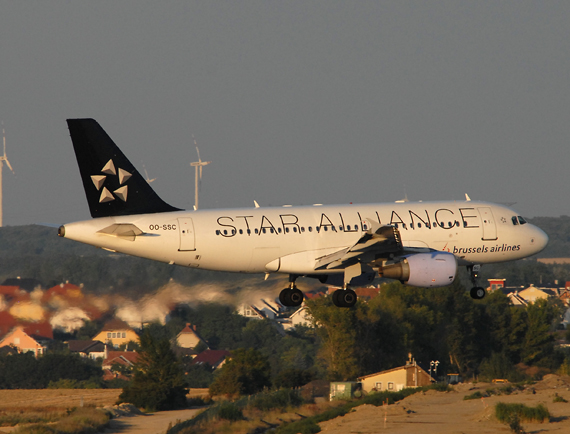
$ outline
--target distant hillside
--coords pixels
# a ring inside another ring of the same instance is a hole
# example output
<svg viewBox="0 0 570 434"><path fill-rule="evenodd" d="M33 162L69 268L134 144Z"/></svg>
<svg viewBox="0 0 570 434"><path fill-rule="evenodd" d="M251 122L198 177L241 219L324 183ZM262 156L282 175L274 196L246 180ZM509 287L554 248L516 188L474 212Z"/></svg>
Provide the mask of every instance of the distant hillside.
<svg viewBox="0 0 570 434"><path fill-rule="evenodd" d="M544 251L537 255L536 257L547 258L570 257L570 216L562 216L558 217L536 217L528 221L544 230L549 235L549 243L547 247Z"/></svg>

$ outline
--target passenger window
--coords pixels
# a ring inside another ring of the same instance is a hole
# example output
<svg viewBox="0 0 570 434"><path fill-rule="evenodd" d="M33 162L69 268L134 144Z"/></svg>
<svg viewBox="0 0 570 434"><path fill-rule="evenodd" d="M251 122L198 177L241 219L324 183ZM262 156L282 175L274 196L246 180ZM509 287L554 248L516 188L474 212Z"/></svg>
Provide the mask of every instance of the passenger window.
<svg viewBox="0 0 570 434"><path fill-rule="evenodd" d="M251 234L251 230L249 229L247 229L247 234L250 235Z"/></svg>
<svg viewBox="0 0 570 434"><path fill-rule="evenodd" d="M328 226L324 226L324 230L327 231L328 231Z"/></svg>
<svg viewBox="0 0 570 434"><path fill-rule="evenodd" d="M312 226L309 226L308 229L309 232L312 232Z"/></svg>
<svg viewBox="0 0 570 434"><path fill-rule="evenodd" d="M363 230L368 230L368 228L367 224L364 224L363 226Z"/></svg>
<svg viewBox="0 0 570 434"><path fill-rule="evenodd" d="M297 232L297 227L293 227L293 232L297 233L295 232Z"/></svg>
<svg viewBox="0 0 570 434"><path fill-rule="evenodd" d="M225 230L223 231L224 235L227 235L227 230Z"/></svg>
<svg viewBox="0 0 570 434"><path fill-rule="evenodd" d="M320 232L320 227L318 226L315 228L318 233Z"/></svg>
<svg viewBox="0 0 570 434"><path fill-rule="evenodd" d="M339 231L343 231L343 226L339 226Z"/></svg>
<svg viewBox="0 0 570 434"><path fill-rule="evenodd" d="M347 230L350 231L351 230L351 226L349 225L347 225Z"/></svg>
<svg viewBox="0 0 570 434"><path fill-rule="evenodd" d="M433 222L433 228L436 228L437 227L437 223L435 222Z"/></svg>
<svg viewBox="0 0 570 434"><path fill-rule="evenodd" d="M281 233L282 231L282 229L280 228L278 228L278 233Z"/></svg>
<svg viewBox="0 0 570 434"><path fill-rule="evenodd" d="M221 235L220 230L216 230L216 235L220 235L220 233Z"/></svg>
<svg viewBox="0 0 570 434"><path fill-rule="evenodd" d="M243 230L241 228L239 231L240 236L241 235L243 234Z"/></svg>
<svg viewBox="0 0 570 434"><path fill-rule="evenodd" d="M262 230L264 235L265 233L266 235L266 228L264 228Z"/></svg>
<svg viewBox="0 0 570 434"><path fill-rule="evenodd" d="M256 235L257 233L258 235L259 231L256 227L255 232Z"/></svg>
<svg viewBox="0 0 570 434"><path fill-rule="evenodd" d="M270 231L272 233L274 233L274 228L271 228Z"/></svg>
<svg viewBox="0 0 570 434"><path fill-rule="evenodd" d="M514 225L518 225L518 221L517 216L513 216L512 219L513 226Z"/></svg>
<svg viewBox="0 0 570 434"><path fill-rule="evenodd" d="M301 232L305 232L305 228L303 227L301 227Z"/></svg>
<svg viewBox="0 0 570 434"><path fill-rule="evenodd" d="M286 228L285 231L287 233L289 233L290 229L289 231L289 228Z"/></svg>
<svg viewBox="0 0 570 434"><path fill-rule="evenodd" d="M232 231L232 235L235 235L236 234L236 230L234 228Z"/></svg>

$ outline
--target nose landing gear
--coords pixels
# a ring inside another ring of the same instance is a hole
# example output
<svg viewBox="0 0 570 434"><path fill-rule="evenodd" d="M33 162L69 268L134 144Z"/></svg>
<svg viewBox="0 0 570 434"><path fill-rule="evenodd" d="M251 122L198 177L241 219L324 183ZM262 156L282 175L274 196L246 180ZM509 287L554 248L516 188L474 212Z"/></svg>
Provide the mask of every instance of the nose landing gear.
<svg viewBox="0 0 570 434"><path fill-rule="evenodd" d="M480 264L467 265L467 269L470 274L470 279L474 286L470 291L470 296L476 300L480 300L484 298L486 294L486 290L484 288L477 286L477 283L481 266Z"/></svg>

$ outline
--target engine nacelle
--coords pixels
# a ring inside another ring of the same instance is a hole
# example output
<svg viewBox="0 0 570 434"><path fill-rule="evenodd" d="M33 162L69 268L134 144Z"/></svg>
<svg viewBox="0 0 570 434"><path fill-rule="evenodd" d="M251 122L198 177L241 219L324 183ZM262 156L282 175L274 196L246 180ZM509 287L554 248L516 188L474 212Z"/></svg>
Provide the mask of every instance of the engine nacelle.
<svg viewBox="0 0 570 434"><path fill-rule="evenodd" d="M382 267L379 272L380 276L399 280L411 286L424 287L438 287L450 285L454 281L457 270L457 262L456 258L452 253L444 252L434 252L430 253L420 253L407 256L400 262Z"/></svg>

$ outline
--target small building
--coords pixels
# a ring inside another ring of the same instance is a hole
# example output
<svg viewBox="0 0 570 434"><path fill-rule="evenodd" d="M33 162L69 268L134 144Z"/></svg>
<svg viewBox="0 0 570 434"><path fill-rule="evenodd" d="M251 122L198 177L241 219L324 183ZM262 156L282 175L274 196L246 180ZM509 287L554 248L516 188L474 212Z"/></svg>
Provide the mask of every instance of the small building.
<svg viewBox="0 0 570 434"><path fill-rule="evenodd" d="M47 343L48 339L27 334L23 326L17 326L0 341L0 348L7 346L15 348L20 353L33 352L35 357L45 354L47 347Z"/></svg>
<svg viewBox="0 0 570 434"><path fill-rule="evenodd" d="M231 356L230 352L226 350L213 350L209 349L202 352L195 357L192 361L192 365L202 365L206 364L215 370L223 366L226 362Z"/></svg>
<svg viewBox="0 0 570 434"><path fill-rule="evenodd" d="M103 328L93 339L95 341L97 340L111 345L116 348L131 341L139 343L139 337L131 327L124 321L117 319L113 319L105 324Z"/></svg>
<svg viewBox="0 0 570 434"><path fill-rule="evenodd" d="M529 287L518 292L518 296L525 300L528 303L533 303L540 299L548 299L551 295L550 293L541 288L538 288L533 285L529 286Z"/></svg>
<svg viewBox="0 0 570 434"><path fill-rule="evenodd" d="M101 358L105 358L106 345L100 341L92 340L72 340L68 342L68 347L70 352L79 354L80 356L93 359Z"/></svg>
<svg viewBox="0 0 570 434"><path fill-rule="evenodd" d="M357 398L362 396L362 384L358 382L352 382L349 381L345 382L330 382L330 389L329 400L348 400L357 397Z"/></svg>
<svg viewBox="0 0 570 434"><path fill-rule="evenodd" d="M506 279L492 278L494 279L488 279L489 285L488 290L489 288L489 291L501 290L506 287Z"/></svg>
<svg viewBox="0 0 570 434"><path fill-rule="evenodd" d="M250 319L264 319L267 317L266 316L262 310L258 309L256 306L247 304L242 304L238 309L237 313L240 315Z"/></svg>
<svg viewBox="0 0 570 434"><path fill-rule="evenodd" d="M286 330L293 329L297 326L302 325L300 326L313 327L313 318L307 306L303 304L299 309L292 314L287 322L282 325Z"/></svg>
<svg viewBox="0 0 570 434"><path fill-rule="evenodd" d="M198 334L196 326L189 323L184 327L175 338L175 342L178 347L185 349L195 349L201 342L207 346L206 341Z"/></svg>
<svg viewBox="0 0 570 434"><path fill-rule="evenodd" d="M414 387L420 387L429 385L435 381L414 359L410 359L404 366L399 367L357 378L362 384L364 392L369 393L375 391L399 391L405 388Z"/></svg>

